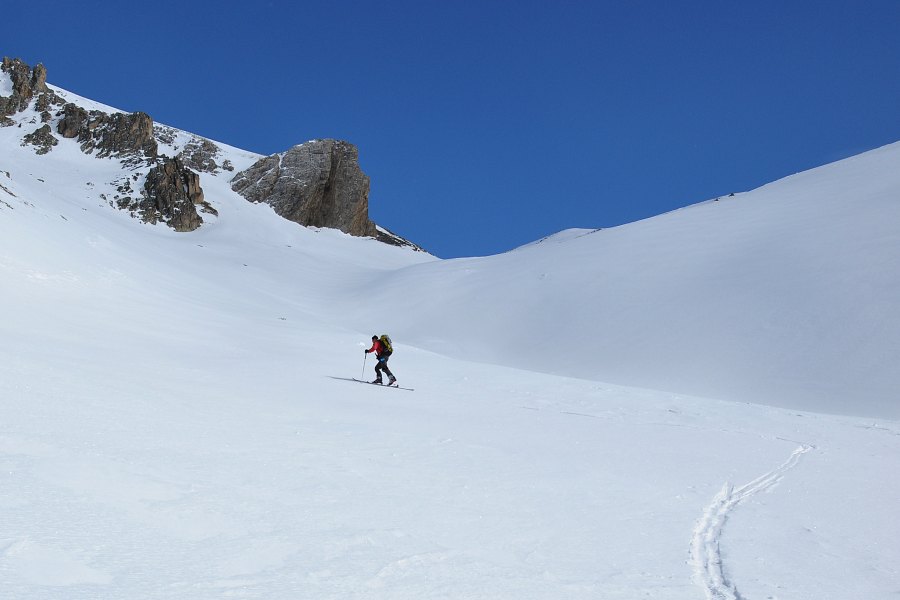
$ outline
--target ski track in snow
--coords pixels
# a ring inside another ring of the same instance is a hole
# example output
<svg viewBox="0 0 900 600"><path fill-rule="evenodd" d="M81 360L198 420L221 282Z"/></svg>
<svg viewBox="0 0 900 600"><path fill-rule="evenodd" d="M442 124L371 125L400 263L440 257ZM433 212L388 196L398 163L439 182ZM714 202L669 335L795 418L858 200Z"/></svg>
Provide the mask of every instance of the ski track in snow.
<svg viewBox="0 0 900 600"><path fill-rule="evenodd" d="M707 600L743 600L734 583L728 579L722 560L720 549L720 542L725 524L732 511L741 503L753 495L766 490L778 483L790 469L797 465L801 456L810 450L812 446L804 444L795 450L784 464L735 490L733 484L727 483L707 508L694 530L691 543L691 560L695 573L695 580L705 589Z"/></svg>

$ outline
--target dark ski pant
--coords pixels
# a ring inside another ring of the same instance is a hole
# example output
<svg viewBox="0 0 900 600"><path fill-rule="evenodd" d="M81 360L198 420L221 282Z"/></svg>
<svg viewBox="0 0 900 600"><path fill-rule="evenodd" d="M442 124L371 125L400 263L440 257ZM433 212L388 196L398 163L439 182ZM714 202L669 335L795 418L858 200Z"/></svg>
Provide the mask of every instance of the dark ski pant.
<svg viewBox="0 0 900 600"><path fill-rule="evenodd" d="M387 363L389 356L383 356L378 358L375 367L376 376L376 380L381 381L382 379L382 371L387 375L389 379L393 379L394 377L387 365Z"/></svg>

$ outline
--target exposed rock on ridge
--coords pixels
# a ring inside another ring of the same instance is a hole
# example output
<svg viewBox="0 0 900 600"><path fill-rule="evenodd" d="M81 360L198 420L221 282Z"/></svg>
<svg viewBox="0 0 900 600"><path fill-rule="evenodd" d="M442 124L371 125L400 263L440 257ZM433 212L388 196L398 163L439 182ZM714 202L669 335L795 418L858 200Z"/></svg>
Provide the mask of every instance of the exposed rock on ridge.
<svg viewBox="0 0 900 600"><path fill-rule="evenodd" d="M233 172L234 168L230 160L226 158L222 159L221 164L217 162L223 155L222 149L215 143L210 140L193 135L189 135L187 142L179 141L180 134L185 133L170 127L153 123L153 136L159 144L176 147L176 156L188 167L198 172L216 174L219 170Z"/></svg>
<svg viewBox="0 0 900 600"><path fill-rule="evenodd" d="M34 109L40 113L43 125L22 137L23 145L33 145L37 154L45 154L58 144L49 121L56 120L56 132L64 138L76 140L84 153L102 158L116 156L129 171L143 171L149 167L143 189L137 195L131 187L132 177L126 177L118 186L119 194L109 203L118 208L130 211L144 222L153 223L163 222L177 231L193 231L203 223L196 206L205 212L215 214L215 210L205 201L198 175L186 167L181 160L158 156L158 144L154 135L154 125L151 117L143 112L110 114L97 110L89 111L72 103L67 103L46 85L47 70L41 65L32 68L18 59L4 58L0 67L9 77L12 84L12 95L0 98L0 118L5 125L15 124L9 117L28 109L36 98ZM208 155L216 153L214 144L201 145L198 141L197 146ZM51 106L62 107L54 115L49 112ZM135 173L132 178L137 181L141 174ZM20 126L29 122L20 120Z"/></svg>
<svg viewBox="0 0 900 600"><path fill-rule="evenodd" d="M109 114L98 111L88 111L70 103L64 106L62 120L58 123L57 131L65 138L76 138L80 142L82 151L89 154L96 149L99 157L128 154L140 154L149 159L157 158L158 145L153 135L153 122L150 116L141 112L129 114L119 113Z"/></svg>
<svg viewBox="0 0 900 600"><path fill-rule="evenodd" d="M211 141L168 127L155 124L150 116L143 112L127 113L90 110L66 100L67 93L57 93L46 84L47 70L40 64L33 69L19 59L3 58L1 69L10 79L3 85L12 95L0 98L0 126L17 126L25 130L20 139L23 146L31 146L38 155L50 152L61 142L54 134L77 142L84 153L101 158L118 158L124 167L122 177L108 183L116 186L117 193L99 195L112 206L128 211L145 222L167 224L178 231L191 231L204 223L196 207L203 212L216 213L204 199L197 172L216 174L235 170L221 148ZM374 223L368 216L369 177L360 169L357 148L349 142L327 139L310 142L262 159L232 179L232 188L251 202L266 202L281 216L305 226L335 228L354 236L371 237L390 244L420 248ZM161 150L177 155L175 159L159 154ZM145 184L141 187L139 181L146 175Z"/></svg>
<svg viewBox="0 0 900 600"><path fill-rule="evenodd" d="M286 152L261 159L249 168L237 174L232 180L232 189L250 201L268 203L280 216L306 226L335 228L355 236L377 236L377 227L368 217L369 179L358 166L358 149L349 142L327 139L312 141L292 148Z"/></svg>
<svg viewBox="0 0 900 600"><path fill-rule="evenodd" d="M145 181L143 199L130 208L137 211L145 222L163 221L178 232L192 231L200 227L203 221L197 211L197 205L205 212L216 214L215 210L204 200L204 195L199 183L199 175L186 167L180 159L164 157L158 164L150 170Z"/></svg>
<svg viewBox="0 0 900 600"><path fill-rule="evenodd" d="M35 152L39 155L45 154L58 144L58 140L51 134L51 128L49 124L45 124L33 132L24 136L23 141L23 145L28 144L35 146Z"/></svg>
<svg viewBox="0 0 900 600"><path fill-rule="evenodd" d="M53 94L46 85L47 70L42 64L38 64L34 69L20 60L4 57L0 65L0 69L9 75L13 88L11 96L5 97L0 97L0 119L4 120L4 124L9 124L7 117L26 109L36 95L44 94L49 95Z"/></svg>
<svg viewBox="0 0 900 600"><path fill-rule="evenodd" d="M215 161L220 151L217 145L209 140L201 138L194 138L186 144L185 144L179 156L188 167L200 172L216 173L220 169L233 172L234 168L227 159L220 165Z"/></svg>
<svg viewBox="0 0 900 600"><path fill-rule="evenodd" d="M41 114L41 123L47 123L55 118L50 111L52 106L63 107L55 115L58 120L56 131L65 138L77 138L82 150L89 154L97 150L100 157L115 156L127 156L134 160L147 159L153 162L157 156L157 143L153 134L153 122L149 115L140 112L131 114L118 113L110 114L95 110L90 112L72 103L67 103L46 85L47 70L42 64L32 68L20 60L4 57L0 66L3 72L7 73L12 83L12 95L0 98L0 120L4 126L13 124L9 117L27 109L36 97L35 110ZM47 153L58 141L46 127L40 127L26 136L25 141L36 146L39 153Z"/></svg>

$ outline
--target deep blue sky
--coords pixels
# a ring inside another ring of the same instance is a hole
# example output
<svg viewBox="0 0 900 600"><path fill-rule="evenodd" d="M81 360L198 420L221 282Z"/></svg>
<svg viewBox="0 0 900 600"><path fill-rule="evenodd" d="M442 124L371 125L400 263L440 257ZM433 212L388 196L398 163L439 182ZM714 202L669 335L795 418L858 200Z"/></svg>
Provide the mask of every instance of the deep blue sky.
<svg viewBox="0 0 900 600"><path fill-rule="evenodd" d="M163 1L132 3L80 1L9 4L0 23L0 54L45 63L50 83L123 110L148 112L155 120L260 154L280 152L312 138L343 138L359 146L361 166L371 179L370 214L374 220L445 258L498 253L568 227L610 227L764 183L900 139L900 0L794 1L494 1L249 2Z"/></svg>

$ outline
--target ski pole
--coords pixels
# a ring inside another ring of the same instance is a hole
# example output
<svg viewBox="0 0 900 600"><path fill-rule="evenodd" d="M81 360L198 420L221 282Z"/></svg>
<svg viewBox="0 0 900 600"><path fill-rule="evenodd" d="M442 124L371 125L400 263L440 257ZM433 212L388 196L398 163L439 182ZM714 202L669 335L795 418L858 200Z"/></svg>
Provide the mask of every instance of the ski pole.
<svg viewBox="0 0 900 600"><path fill-rule="evenodd" d="M361 379L365 379L365 367L367 359L368 353L365 353L364 356L364 362L363 369L361 375Z"/></svg>

